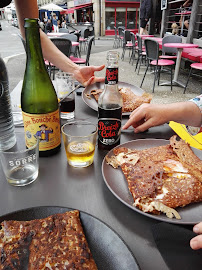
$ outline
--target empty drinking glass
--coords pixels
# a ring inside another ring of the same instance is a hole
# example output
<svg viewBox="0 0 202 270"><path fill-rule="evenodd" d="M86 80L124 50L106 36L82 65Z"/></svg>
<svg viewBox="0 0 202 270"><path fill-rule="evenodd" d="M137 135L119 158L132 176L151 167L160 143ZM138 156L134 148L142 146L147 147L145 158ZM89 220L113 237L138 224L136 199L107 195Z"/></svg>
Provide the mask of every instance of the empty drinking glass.
<svg viewBox="0 0 202 270"><path fill-rule="evenodd" d="M0 151L0 157L3 171L9 184L16 186L24 186L29 184L36 180L38 176L39 164L39 142L37 138L35 138L32 147L26 149L24 134L19 132L20 133L16 133L16 137L17 141L16 145L12 148L6 151Z"/></svg>

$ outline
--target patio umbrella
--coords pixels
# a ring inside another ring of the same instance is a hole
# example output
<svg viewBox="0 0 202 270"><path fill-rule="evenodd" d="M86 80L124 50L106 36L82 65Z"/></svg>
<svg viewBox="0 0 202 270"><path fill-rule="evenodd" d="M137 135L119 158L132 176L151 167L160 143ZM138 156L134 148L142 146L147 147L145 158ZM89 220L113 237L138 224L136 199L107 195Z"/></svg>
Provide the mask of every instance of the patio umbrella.
<svg viewBox="0 0 202 270"><path fill-rule="evenodd" d="M39 8L40 10L44 10L53 11L51 12L56 11L60 11L65 10L59 6L52 3L49 4L45 5L44 5Z"/></svg>

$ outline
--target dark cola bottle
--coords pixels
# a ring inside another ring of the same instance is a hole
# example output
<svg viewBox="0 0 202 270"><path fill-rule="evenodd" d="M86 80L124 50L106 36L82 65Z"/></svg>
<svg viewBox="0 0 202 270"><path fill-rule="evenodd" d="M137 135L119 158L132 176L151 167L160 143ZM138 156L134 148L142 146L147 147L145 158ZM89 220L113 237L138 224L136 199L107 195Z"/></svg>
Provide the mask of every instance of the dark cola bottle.
<svg viewBox="0 0 202 270"><path fill-rule="evenodd" d="M123 102L121 94L119 93L118 84L118 60L119 56L118 52L114 51L109 51L107 55L107 64L105 82L104 90L100 96L98 102L98 149L109 150L116 146L116 145L120 144L121 127L122 113L122 108Z"/></svg>

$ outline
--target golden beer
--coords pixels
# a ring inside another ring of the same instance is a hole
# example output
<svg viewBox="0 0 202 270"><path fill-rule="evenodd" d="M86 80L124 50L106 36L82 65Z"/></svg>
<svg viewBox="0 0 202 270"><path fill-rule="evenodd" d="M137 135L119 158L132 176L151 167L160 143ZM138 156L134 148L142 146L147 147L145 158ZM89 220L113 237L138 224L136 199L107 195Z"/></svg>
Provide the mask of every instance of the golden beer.
<svg viewBox="0 0 202 270"><path fill-rule="evenodd" d="M93 163L94 154L95 150L95 146L89 141L74 141L70 143L65 148L68 161L70 165L77 167L82 166L80 167L88 166Z"/></svg>

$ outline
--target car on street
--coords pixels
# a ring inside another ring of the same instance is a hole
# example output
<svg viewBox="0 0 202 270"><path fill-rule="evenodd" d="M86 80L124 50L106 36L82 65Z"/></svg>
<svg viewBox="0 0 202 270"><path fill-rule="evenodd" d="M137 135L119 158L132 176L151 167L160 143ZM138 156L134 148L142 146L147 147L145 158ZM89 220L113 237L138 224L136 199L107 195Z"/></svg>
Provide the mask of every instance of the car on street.
<svg viewBox="0 0 202 270"><path fill-rule="evenodd" d="M12 18L11 24L16 27L18 27L18 19L16 18Z"/></svg>

